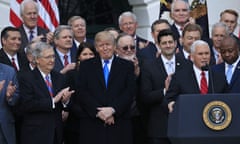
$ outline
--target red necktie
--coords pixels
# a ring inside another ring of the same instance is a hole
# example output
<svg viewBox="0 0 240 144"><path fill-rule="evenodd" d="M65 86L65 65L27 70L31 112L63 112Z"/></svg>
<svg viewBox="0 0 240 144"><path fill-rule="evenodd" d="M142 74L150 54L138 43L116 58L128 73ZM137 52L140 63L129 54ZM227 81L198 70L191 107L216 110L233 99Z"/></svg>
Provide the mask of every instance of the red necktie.
<svg viewBox="0 0 240 144"><path fill-rule="evenodd" d="M68 56L66 55L64 55L64 67L68 65L69 64L68 60Z"/></svg>
<svg viewBox="0 0 240 144"><path fill-rule="evenodd" d="M206 78L204 70L203 72L202 70L201 75L200 88L201 94L207 94L208 92L208 87Z"/></svg>
<svg viewBox="0 0 240 144"><path fill-rule="evenodd" d="M16 71L18 71L17 64L16 66L15 60L12 56L12 64Z"/></svg>

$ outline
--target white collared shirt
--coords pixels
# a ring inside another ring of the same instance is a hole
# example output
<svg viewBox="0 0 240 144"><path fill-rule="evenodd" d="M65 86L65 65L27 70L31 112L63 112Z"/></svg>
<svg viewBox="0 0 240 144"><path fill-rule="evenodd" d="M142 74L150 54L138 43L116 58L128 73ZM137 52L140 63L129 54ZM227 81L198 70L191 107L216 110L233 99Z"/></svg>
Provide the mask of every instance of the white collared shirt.
<svg viewBox="0 0 240 144"><path fill-rule="evenodd" d="M109 62L107 65L110 73L112 63L114 56L112 56L109 60L108 58ZM102 68L104 68L105 62L104 64L104 59L101 59L102 64Z"/></svg>
<svg viewBox="0 0 240 144"><path fill-rule="evenodd" d="M65 62L64 55L67 55L68 57L68 62L71 63L71 57L70 52L69 50L67 54L64 54L61 52L56 48L56 50L60 58L63 65L64 65L64 60Z"/></svg>
<svg viewBox="0 0 240 144"><path fill-rule="evenodd" d="M20 69L18 60L17 55L16 53L14 56L9 55L7 52L5 52L10 60L12 64L12 58L14 58L14 61L16 65L18 70Z"/></svg>
<svg viewBox="0 0 240 144"><path fill-rule="evenodd" d="M198 84L198 85L200 89L201 82L201 78L202 78L201 74L202 70L201 70L194 65L193 64L193 68ZM207 85L209 85L209 79L208 74L209 76L208 71L203 71L205 72L205 76L207 81Z"/></svg>
<svg viewBox="0 0 240 144"><path fill-rule="evenodd" d="M33 38L37 37L37 27L33 28L35 29L31 29L27 28L24 24L23 27L27 36L28 41L29 41L30 33L30 31L33 31Z"/></svg>
<svg viewBox="0 0 240 144"><path fill-rule="evenodd" d="M233 66L232 69L232 74L233 74L236 68L239 61L240 61L240 57L238 57L238 59L231 65ZM225 74L226 74L228 70L228 65L230 65L225 62Z"/></svg>
<svg viewBox="0 0 240 144"><path fill-rule="evenodd" d="M176 68L175 69L176 65L175 55L174 54L172 58L171 59L171 60L166 59L162 54L161 57L163 61L164 66L167 73L169 75L174 73ZM171 66L168 64L171 63Z"/></svg>
<svg viewBox="0 0 240 144"><path fill-rule="evenodd" d="M184 49L183 48L183 52L185 59L190 59L187 57L190 57L190 53L189 53Z"/></svg>

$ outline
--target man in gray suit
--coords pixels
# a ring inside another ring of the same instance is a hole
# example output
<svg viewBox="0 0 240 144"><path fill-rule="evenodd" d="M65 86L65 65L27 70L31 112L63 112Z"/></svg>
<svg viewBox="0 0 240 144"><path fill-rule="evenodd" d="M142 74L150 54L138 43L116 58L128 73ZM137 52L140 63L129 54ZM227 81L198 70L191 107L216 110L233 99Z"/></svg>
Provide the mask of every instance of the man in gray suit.
<svg viewBox="0 0 240 144"><path fill-rule="evenodd" d="M13 106L16 105L17 101L19 97L18 83L17 81L16 74L14 68L11 67L7 65L0 63L0 143L3 144L16 144L15 128L14 123L14 119L13 112L11 111Z"/></svg>

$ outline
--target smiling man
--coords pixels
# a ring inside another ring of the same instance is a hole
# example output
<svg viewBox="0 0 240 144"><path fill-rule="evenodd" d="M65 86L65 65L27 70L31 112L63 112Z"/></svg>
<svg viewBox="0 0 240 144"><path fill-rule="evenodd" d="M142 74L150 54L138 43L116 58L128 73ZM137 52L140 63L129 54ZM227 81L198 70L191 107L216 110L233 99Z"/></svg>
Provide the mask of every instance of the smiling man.
<svg viewBox="0 0 240 144"><path fill-rule="evenodd" d="M103 31L96 34L95 39L95 45L96 49L99 54L97 57L81 62L79 70L78 88L79 92L78 94L79 98L78 102L81 106L83 110L83 113L79 113L80 121L79 120L80 127L79 129L81 134L79 137L79 143L84 144L94 144L98 143L119 144L132 144L132 136L131 123L130 110L134 94L135 94L135 86L134 67L132 63L128 61L115 56L114 53L116 46L115 40L112 34L106 31Z"/></svg>

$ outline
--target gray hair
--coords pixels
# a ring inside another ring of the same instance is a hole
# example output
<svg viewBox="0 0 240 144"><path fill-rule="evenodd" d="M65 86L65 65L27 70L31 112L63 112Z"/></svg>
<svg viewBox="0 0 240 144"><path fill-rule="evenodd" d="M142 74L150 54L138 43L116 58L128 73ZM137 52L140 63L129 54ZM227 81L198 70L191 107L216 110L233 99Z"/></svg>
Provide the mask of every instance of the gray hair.
<svg viewBox="0 0 240 144"><path fill-rule="evenodd" d="M20 15L23 15L24 10L26 5L30 3L33 3L35 6L37 10L38 13L39 11L39 7L37 3L38 2L36 2L33 0L24 0L20 5Z"/></svg>
<svg viewBox="0 0 240 144"><path fill-rule="evenodd" d="M47 49L53 49L53 47L49 44L45 42L43 42L39 41L41 42L36 42L35 44L35 48L33 49L32 54L34 58L34 61L37 57L38 58L42 56L42 52Z"/></svg>
<svg viewBox="0 0 240 144"><path fill-rule="evenodd" d="M71 31L72 36L73 38L73 32L70 26L68 25L59 25L55 30L53 34L53 38L55 39L59 39L59 35L63 30L67 30Z"/></svg>
<svg viewBox="0 0 240 144"><path fill-rule="evenodd" d="M137 22L137 18L135 14L129 11L125 12L124 12L120 15L118 21L120 26L123 18L124 17L133 17L131 18L135 21L133 22Z"/></svg>
<svg viewBox="0 0 240 144"><path fill-rule="evenodd" d="M116 40L116 44L118 49L120 46L120 39L124 37L128 37L132 39L134 43L134 40L132 36L128 34L124 33L120 33Z"/></svg>
<svg viewBox="0 0 240 144"><path fill-rule="evenodd" d="M202 40L197 40L194 42L193 43L191 46L190 51L191 54L195 52L197 46L204 45L208 47L210 50L208 43Z"/></svg>
<svg viewBox="0 0 240 144"><path fill-rule="evenodd" d="M32 54L34 50L36 47L35 48L36 44L35 46L36 42L32 41L31 42L30 41L26 47L26 54Z"/></svg>
<svg viewBox="0 0 240 144"><path fill-rule="evenodd" d="M188 3L186 1L182 0L174 0L171 4L171 12L173 12L175 7L176 3L182 2L185 3L186 6L189 12L190 12L190 7Z"/></svg>
<svg viewBox="0 0 240 144"><path fill-rule="evenodd" d="M213 33L215 29L215 28L220 27L224 28L225 30L226 35L229 35L230 34L228 26L224 23L222 22L218 22L214 24L212 28L212 35L213 37Z"/></svg>
<svg viewBox="0 0 240 144"><path fill-rule="evenodd" d="M68 23L69 26L72 26L72 23L76 20L80 19L84 21L86 27L86 21L83 17L79 16L73 16L69 18Z"/></svg>

